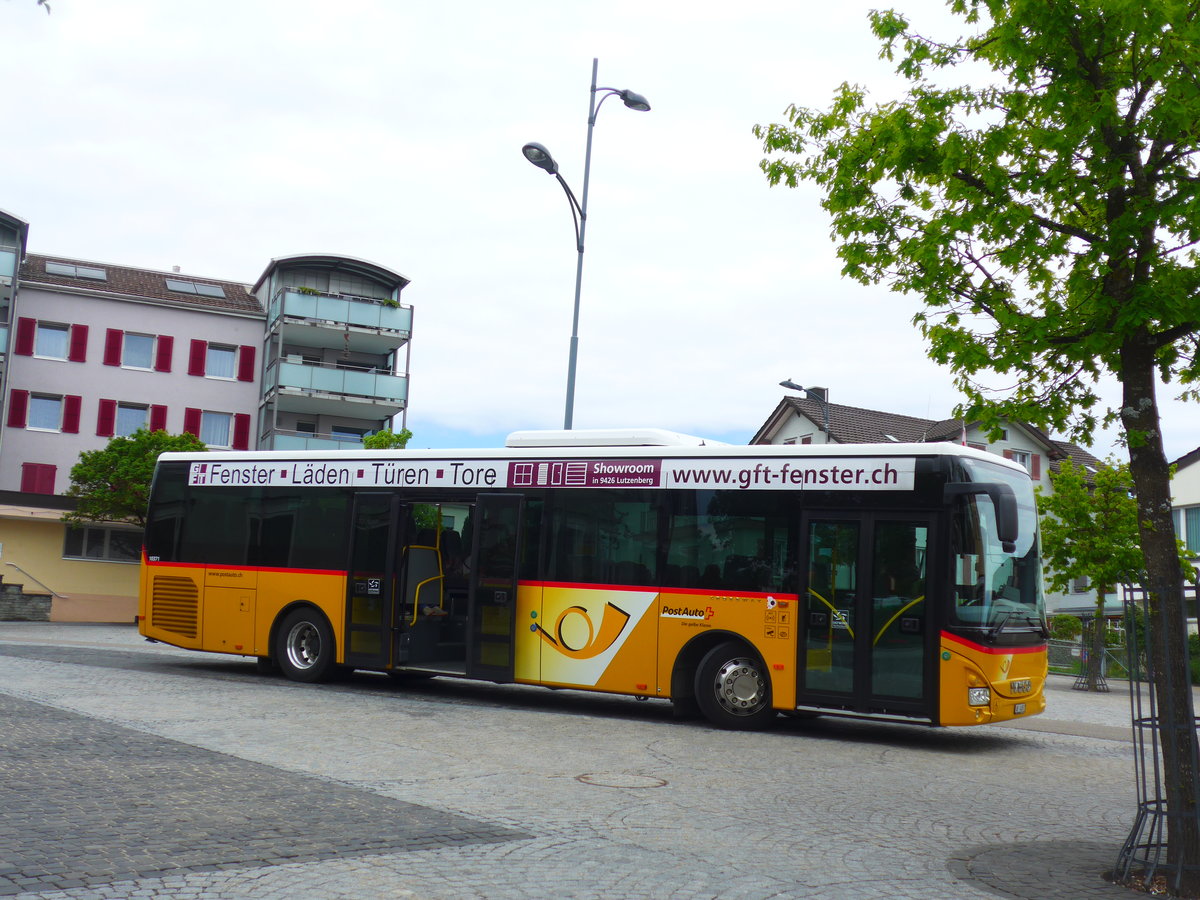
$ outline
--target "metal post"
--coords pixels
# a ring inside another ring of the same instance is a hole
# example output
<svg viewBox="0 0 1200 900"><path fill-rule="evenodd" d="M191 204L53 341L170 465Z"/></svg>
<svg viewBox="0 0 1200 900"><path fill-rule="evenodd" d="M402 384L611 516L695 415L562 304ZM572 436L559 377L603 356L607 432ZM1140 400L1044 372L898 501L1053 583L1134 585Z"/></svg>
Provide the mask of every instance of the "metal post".
<svg viewBox="0 0 1200 900"><path fill-rule="evenodd" d="M598 58L594 58L593 62L589 98L589 107L582 195L580 205L580 224L578 232L577 253L577 266L575 286L572 329L570 342L564 420L564 430L571 430L573 426L573 413L578 347L578 337L582 278L590 171L593 135L596 113L596 102Z"/></svg>

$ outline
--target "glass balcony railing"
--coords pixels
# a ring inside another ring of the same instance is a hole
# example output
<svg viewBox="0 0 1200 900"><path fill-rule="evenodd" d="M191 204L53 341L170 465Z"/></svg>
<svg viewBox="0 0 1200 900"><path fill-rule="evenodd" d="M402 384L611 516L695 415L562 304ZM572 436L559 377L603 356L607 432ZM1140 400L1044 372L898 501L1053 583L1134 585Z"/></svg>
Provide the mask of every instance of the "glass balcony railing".
<svg viewBox="0 0 1200 900"><path fill-rule="evenodd" d="M275 361L269 365L267 375L268 386L283 390L287 389L355 397L399 405L403 405L407 398L407 377L389 374L337 368L285 361Z"/></svg>
<svg viewBox="0 0 1200 900"><path fill-rule="evenodd" d="M407 335L411 332L412 320L412 307L399 305L391 306L377 300L363 299L352 299L319 294L308 294L293 290L285 289L276 293L270 304L268 315L270 328L281 316L350 325L401 333Z"/></svg>
<svg viewBox="0 0 1200 900"><path fill-rule="evenodd" d="M331 438L312 435L275 433L270 439L270 449L287 451L304 450L344 450L363 449L361 439L342 441Z"/></svg>

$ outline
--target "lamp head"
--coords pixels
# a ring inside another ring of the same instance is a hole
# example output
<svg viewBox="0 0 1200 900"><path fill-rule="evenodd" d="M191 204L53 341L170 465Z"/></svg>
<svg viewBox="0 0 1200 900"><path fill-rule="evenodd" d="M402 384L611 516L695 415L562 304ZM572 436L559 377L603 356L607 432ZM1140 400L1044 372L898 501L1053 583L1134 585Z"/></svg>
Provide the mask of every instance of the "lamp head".
<svg viewBox="0 0 1200 900"><path fill-rule="evenodd" d="M805 391L807 390L803 387L790 380L785 380L778 383L783 387L790 390L801 391Z"/></svg>
<svg viewBox="0 0 1200 900"><path fill-rule="evenodd" d="M645 97L635 92L628 90L621 90L618 94L626 107L638 111L649 111L651 108Z"/></svg>
<svg viewBox="0 0 1200 900"><path fill-rule="evenodd" d="M532 164L546 171L552 175L558 175L558 165L549 152L544 146L536 142L528 142L522 148L522 152L525 158Z"/></svg>

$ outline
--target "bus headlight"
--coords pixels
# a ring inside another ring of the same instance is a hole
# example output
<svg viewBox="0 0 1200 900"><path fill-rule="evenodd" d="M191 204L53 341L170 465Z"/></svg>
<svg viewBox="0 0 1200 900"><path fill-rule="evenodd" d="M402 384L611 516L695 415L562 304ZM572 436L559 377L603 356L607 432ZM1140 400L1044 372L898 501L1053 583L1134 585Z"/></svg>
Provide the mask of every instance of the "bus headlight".
<svg viewBox="0 0 1200 900"><path fill-rule="evenodd" d="M991 701L990 691L990 687L968 687L968 706L975 707L989 706Z"/></svg>

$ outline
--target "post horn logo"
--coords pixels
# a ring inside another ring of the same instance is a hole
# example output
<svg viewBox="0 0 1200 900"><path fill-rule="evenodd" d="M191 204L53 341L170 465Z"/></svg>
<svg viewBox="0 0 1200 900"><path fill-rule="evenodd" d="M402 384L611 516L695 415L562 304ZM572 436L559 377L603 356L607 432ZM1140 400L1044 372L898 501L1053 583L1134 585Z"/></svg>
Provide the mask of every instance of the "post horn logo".
<svg viewBox="0 0 1200 900"><path fill-rule="evenodd" d="M631 615L610 602L605 605L598 631L588 611L583 606L570 606L560 613L550 633L539 624L532 626L542 639L564 655L573 659L591 659L609 650L620 636ZM581 640L584 630L580 625L586 626L586 640Z"/></svg>

